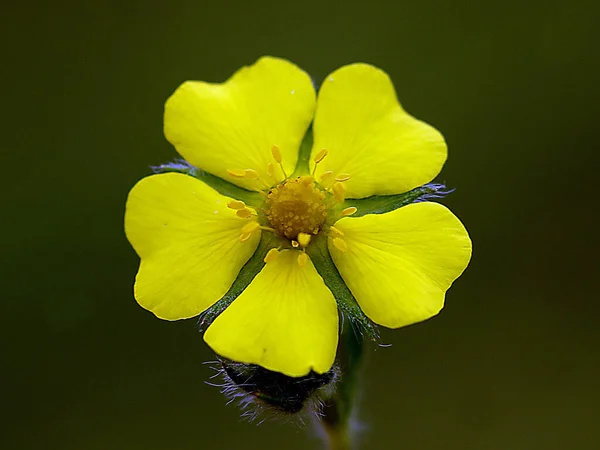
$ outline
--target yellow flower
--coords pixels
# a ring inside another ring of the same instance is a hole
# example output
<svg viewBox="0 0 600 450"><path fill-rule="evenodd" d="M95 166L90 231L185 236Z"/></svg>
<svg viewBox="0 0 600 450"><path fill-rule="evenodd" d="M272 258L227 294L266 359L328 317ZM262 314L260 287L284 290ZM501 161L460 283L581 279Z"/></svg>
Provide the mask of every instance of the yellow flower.
<svg viewBox="0 0 600 450"><path fill-rule="evenodd" d="M168 100L165 109L165 136L191 165L185 173L163 173L144 178L131 190L127 203L125 223L127 237L142 260L134 287L137 302L161 319L174 320L196 316L209 309L215 317L203 338L218 355L243 363L250 363L294 377L328 371L334 362L338 338L338 308L360 322L365 314L375 323L394 329L430 318L443 308L445 292L468 265L472 245L463 224L444 206L429 201L411 202L411 194L438 175L448 155L445 142L439 131L407 114L398 102L391 80L383 71L364 63L341 67L325 79L317 97L309 75L286 60L264 56L253 65L239 70L226 83L184 82Z"/></svg>

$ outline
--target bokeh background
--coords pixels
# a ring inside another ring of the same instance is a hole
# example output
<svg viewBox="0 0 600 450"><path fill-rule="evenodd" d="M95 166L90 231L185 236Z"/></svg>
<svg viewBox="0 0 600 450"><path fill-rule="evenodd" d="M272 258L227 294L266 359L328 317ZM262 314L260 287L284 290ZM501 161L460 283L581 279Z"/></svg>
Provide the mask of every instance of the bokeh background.
<svg viewBox="0 0 600 450"><path fill-rule="evenodd" d="M4 4L0 18L2 108L0 112L2 185L0 330L2 405L0 439L1 449L95 450L300 449L320 448L309 429L286 423L247 424L216 390L203 383L212 373L202 362L213 358L192 321L164 323L136 305L131 292L138 259L123 235L123 209L128 189L154 165L177 156L162 134L163 102L184 79L220 81L265 53L288 58L320 80L340 65L358 61L373 63L390 73L406 110L441 129L449 142L450 157L439 179L458 190L444 201L465 223L475 243L472 264L449 292L444 312L426 323L382 334L391 347L372 352L365 374L360 416L364 423L362 449L436 450L599 450L600 386L598 268L598 195L600 91L596 1L417 1L278 2L39 1Z"/></svg>

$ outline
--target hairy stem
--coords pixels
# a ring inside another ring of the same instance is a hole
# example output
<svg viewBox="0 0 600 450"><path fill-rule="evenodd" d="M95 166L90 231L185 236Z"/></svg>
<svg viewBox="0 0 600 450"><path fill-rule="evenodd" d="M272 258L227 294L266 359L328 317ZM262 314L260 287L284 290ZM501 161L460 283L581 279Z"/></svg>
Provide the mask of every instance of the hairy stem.
<svg viewBox="0 0 600 450"><path fill-rule="evenodd" d="M354 449L352 421L359 381L363 349L363 336L352 326L350 321L346 320L342 335L339 352L339 356L342 373L336 392L325 405L321 422L327 436L329 450L347 450Z"/></svg>

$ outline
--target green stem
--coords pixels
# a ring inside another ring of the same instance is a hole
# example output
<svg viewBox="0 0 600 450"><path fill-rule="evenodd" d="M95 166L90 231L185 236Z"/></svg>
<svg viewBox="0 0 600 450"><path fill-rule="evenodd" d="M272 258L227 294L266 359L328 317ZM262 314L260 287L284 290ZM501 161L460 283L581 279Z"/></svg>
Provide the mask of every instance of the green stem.
<svg viewBox="0 0 600 450"><path fill-rule="evenodd" d="M350 321L346 320L342 334L342 338L339 351L339 358L341 366L341 377L336 391L326 404L321 422L327 434L329 450L348 450L353 449L351 420L355 406L355 401L358 388L364 343L362 335L353 328Z"/></svg>

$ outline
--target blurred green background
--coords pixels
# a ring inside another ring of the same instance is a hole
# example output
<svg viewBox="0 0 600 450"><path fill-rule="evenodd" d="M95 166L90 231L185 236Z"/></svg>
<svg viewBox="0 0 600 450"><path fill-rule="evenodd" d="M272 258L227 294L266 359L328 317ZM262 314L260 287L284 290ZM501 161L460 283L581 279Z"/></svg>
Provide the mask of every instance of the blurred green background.
<svg viewBox="0 0 600 450"><path fill-rule="evenodd" d="M468 270L449 292L443 314L423 324L382 334L394 346L372 352L365 376L360 417L365 423L361 449L440 450L599 450L600 356L597 241L600 95L597 20L600 9L596 1L436 1L261 2L39 1L5 4L0 21L3 62L1 126L2 233L0 325L2 405L0 444L1 449L155 450L319 448L308 429L273 421L258 426L244 422L216 389L203 384L211 373L202 362L213 358L192 321L164 323L136 305L131 293L138 262L122 231L124 204L129 187L149 172L148 166L172 160L177 154L162 136L162 103L184 79L220 81L265 53L288 58L320 80L340 65L358 61L373 63L390 73L405 109L442 130L449 144L450 157L439 179L458 190L444 201L465 223L474 240L474 257Z"/></svg>

